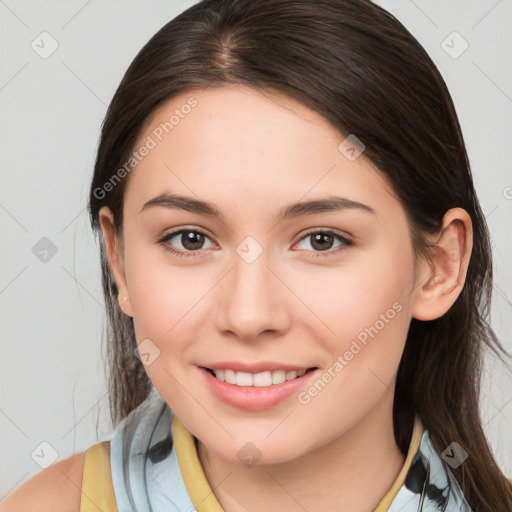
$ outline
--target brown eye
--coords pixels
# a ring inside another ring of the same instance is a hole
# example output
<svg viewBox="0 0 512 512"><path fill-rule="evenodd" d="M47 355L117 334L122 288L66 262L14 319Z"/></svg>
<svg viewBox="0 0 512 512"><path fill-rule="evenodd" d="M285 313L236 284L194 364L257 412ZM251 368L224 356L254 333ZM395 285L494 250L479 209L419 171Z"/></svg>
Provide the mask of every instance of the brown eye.
<svg viewBox="0 0 512 512"><path fill-rule="evenodd" d="M321 251L330 249L334 241L334 236L331 234L325 233L318 233L311 235L311 246L315 249Z"/></svg>
<svg viewBox="0 0 512 512"><path fill-rule="evenodd" d="M316 257L321 256L327 256L335 254L349 246L353 245L352 240L331 231L320 231L311 231L301 238L300 242L310 238L310 247L314 250L308 256ZM331 250L336 239L341 242Z"/></svg>
<svg viewBox="0 0 512 512"><path fill-rule="evenodd" d="M169 252L174 253L180 256L196 256L199 251L204 248L205 241L210 239L205 234L200 231L191 229L181 229L183 230L176 231L167 235L158 242ZM216 244L212 244L213 247Z"/></svg>
<svg viewBox="0 0 512 512"><path fill-rule="evenodd" d="M191 231L182 231L181 234L180 241L185 249L190 250L196 250L201 249L204 242L205 237L202 233Z"/></svg>

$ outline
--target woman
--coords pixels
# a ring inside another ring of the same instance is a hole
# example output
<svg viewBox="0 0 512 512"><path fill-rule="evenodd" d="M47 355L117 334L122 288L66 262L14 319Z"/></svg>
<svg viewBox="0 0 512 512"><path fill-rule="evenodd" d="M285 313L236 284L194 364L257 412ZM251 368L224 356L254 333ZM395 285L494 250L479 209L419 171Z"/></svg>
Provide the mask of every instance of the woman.
<svg viewBox="0 0 512 512"><path fill-rule="evenodd" d="M95 445L63 471L83 470L79 510L246 510L511 511L512 487L495 462L479 419L478 400L483 347L506 353L487 322L492 283L489 234L474 189L461 130L445 83L423 48L395 18L369 1L355 0L207 0L194 5L162 28L135 57L113 98L103 126L88 205L93 228L99 234L107 310L112 421L116 429L112 440Z"/></svg>

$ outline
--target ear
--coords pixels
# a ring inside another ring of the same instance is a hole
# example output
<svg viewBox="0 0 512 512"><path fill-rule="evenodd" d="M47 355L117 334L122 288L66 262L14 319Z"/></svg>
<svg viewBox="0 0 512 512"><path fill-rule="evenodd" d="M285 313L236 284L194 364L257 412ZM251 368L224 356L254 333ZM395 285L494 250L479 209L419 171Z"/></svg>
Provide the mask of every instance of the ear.
<svg viewBox="0 0 512 512"><path fill-rule="evenodd" d="M123 312L129 316L133 316L124 267L123 248L123 244L121 235L116 234L113 215L109 208L105 206L100 209L99 214L99 219L106 247L110 270L118 291L118 298L119 304Z"/></svg>
<svg viewBox="0 0 512 512"><path fill-rule="evenodd" d="M464 209L454 208L447 211L443 218L443 225L440 233L432 242L436 245L433 249L432 260L427 266L423 266L415 287L412 311L412 316L418 320L427 321L442 317L450 308L456 300L463 288L470 259L473 243L472 224L470 216Z"/></svg>

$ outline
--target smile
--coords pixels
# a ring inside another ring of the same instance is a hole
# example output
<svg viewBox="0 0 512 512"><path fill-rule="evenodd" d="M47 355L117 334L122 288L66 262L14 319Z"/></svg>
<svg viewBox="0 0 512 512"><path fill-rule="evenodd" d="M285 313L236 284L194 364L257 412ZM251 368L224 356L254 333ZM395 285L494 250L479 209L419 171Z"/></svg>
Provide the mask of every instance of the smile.
<svg viewBox="0 0 512 512"><path fill-rule="evenodd" d="M313 369L303 369L298 371L292 370L287 371L283 370L265 371L258 373L252 373L240 371L236 371L231 369L212 369L206 368L211 374L219 380L226 383L242 387L266 387L283 383L300 377Z"/></svg>
<svg viewBox="0 0 512 512"><path fill-rule="evenodd" d="M262 364L254 365L255 373L240 370L236 371L228 367L213 369L199 365L198 369L208 389L219 399L224 403L235 408L257 411L268 409L284 401L304 388L319 371L318 367L293 369L289 368L273 370L262 370ZM248 369L246 365L238 364L238 366L246 366L243 370Z"/></svg>

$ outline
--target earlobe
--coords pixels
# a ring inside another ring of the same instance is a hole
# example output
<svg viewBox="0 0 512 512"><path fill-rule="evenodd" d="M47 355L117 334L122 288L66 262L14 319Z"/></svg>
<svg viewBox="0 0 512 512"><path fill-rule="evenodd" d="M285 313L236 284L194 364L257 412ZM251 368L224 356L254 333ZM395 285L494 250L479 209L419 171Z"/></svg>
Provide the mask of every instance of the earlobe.
<svg viewBox="0 0 512 512"><path fill-rule="evenodd" d="M120 307L125 314L133 317L130 303L123 258L122 242L119 235L116 233L113 214L108 207L102 207L99 212L99 220L101 227L106 249L110 271L118 291L118 300Z"/></svg>
<svg viewBox="0 0 512 512"><path fill-rule="evenodd" d="M421 276L416 284L412 310L412 316L418 320L427 321L439 318L449 310L460 294L463 288L467 272L473 243L472 234L472 224L468 213L460 208L453 208L446 213L443 219L443 225L440 236L436 236L435 245L432 251L432 258L430 262L430 269Z"/></svg>

